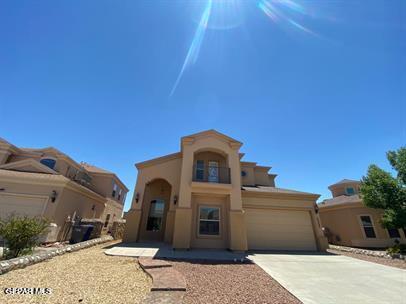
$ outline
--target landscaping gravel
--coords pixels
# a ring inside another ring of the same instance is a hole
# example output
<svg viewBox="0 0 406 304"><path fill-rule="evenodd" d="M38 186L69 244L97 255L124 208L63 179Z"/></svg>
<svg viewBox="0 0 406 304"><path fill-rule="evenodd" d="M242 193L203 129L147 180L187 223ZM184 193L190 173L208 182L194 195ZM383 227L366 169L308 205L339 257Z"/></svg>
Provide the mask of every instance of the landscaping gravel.
<svg viewBox="0 0 406 304"><path fill-rule="evenodd" d="M111 304L138 303L146 296L150 289L151 280L138 265L134 258L111 256L104 255L104 248L117 242L110 242L79 251L55 257L53 259L0 275L0 303L87 303L107 303ZM39 287L52 289L52 295L6 295L3 289L9 287Z"/></svg>
<svg viewBox="0 0 406 304"><path fill-rule="evenodd" d="M268 304L272 303L285 304L296 304L301 302L280 285L280 284L256 265L252 263L228 263L220 262L216 263L205 261L171 261L174 268L182 273L186 278L187 289L184 299L184 304L209 304L214 303L225 304L229 303L238 304L255 304Z"/></svg>
<svg viewBox="0 0 406 304"><path fill-rule="evenodd" d="M382 257L371 256L367 255L348 252L340 251L341 250L328 249L327 251L334 254L340 255L347 256L358 259L376 263L388 266L396 267L397 268L406 269L406 262L405 260L395 259L390 259Z"/></svg>

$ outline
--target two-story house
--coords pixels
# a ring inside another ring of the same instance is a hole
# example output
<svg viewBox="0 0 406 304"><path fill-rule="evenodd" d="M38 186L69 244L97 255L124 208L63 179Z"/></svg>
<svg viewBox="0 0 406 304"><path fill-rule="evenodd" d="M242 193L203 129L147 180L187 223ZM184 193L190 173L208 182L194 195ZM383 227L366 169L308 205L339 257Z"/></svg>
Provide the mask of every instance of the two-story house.
<svg viewBox="0 0 406 304"><path fill-rule="evenodd" d="M142 242L158 241L170 243L174 249L203 248L225 248L238 251L244 251L250 249L275 250L325 250L327 243L322 232L315 206L319 195L274 187L276 174L269 174L270 167L259 166L254 162L247 162L240 160L244 155L240 151L242 143L214 130L209 130L181 138L180 152L142 162L136 164L138 175L131 207L126 216L127 221L124 240Z"/></svg>
<svg viewBox="0 0 406 304"><path fill-rule="evenodd" d="M85 163L78 163L67 155L56 149L51 147L39 149L20 148L0 138L0 218L5 218L11 214L46 217L56 226L55 230L47 241L53 241L62 237L59 232L68 219L83 218L103 219L106 231L115 219L121 218L126 194L129 190L115 174Z"/></svg>
<svg viewBox="0 0 406 304"><path fill-rule="evenodd" d="M319 204L319 212L322 225L325 229L330 243L340 245L369 248L385 248L393 245L396 239L402 243L406 243L406 230L396 229L385 229L381 226L380 220L384 211L377 209L369 208L364 205L359 194L360 185L360 181L344 179L328 187L332 194L333 198L325 200Z"/></svg>

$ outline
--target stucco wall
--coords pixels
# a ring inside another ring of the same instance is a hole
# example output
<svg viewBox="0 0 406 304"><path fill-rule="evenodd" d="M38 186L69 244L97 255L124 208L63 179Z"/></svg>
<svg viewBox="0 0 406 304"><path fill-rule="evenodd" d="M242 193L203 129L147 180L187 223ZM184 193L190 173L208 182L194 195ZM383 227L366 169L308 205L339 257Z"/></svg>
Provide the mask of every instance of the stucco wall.
<svg viewBox="0 0 406 304"><path fill-rule="evenodd" d="M386 247L394 244L394 239L390 238L387 230L380 225L380 220L382 213L382 211L375 209L365 207L360 203L352 206L348 206L332 208L328 208L324 207L320 208L320 218L323 227L327 227L333 235L339 237L340 241L335 238L335 244L348 246L365 247ZM366 238L359 217L361 215L368 215L372 217L376 238ZM400 240L405 243L406 240L403 231L399 231L401 237Z"/></svg>

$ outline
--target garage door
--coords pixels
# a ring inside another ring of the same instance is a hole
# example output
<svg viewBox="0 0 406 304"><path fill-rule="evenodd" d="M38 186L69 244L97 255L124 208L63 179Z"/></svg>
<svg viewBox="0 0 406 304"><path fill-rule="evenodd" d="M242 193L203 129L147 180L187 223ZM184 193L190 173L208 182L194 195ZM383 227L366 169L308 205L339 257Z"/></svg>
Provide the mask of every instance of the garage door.
<svg viewBox="0 0 406 304"><path fill-rule="evenodd" d="M10 193L0 193L0 217L3 218L7 217L9 214L14 213L19 215L36 216L41 216L44 211L48 197L44 196L39 196L25 195Z"/></svg>
<svg viewBox="0 0 406 304"><path fill-rule="evenodd" d="M256 209L246 209L246 222L247 232L248 248L252 250L308 250L312 251L317 249L310 215L308 211L296 211Z"/></svg>

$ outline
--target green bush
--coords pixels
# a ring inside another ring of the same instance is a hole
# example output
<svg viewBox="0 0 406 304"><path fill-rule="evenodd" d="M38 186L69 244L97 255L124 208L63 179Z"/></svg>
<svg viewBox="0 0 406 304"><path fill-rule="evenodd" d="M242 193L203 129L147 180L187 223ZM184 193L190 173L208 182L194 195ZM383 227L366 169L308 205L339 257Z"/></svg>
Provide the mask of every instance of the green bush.
<svg viewBox="0 0 406 304"><path fill-rule="evenodd" d="M395 244L394 246L387 249L387 253L391 255L398 254L406 254L406 244Z"/></svg>
<svg viewBox="0 0 406 304"><path fill-rule="evenodd" d="M32 218L25 216L16 216L14 215L3 221L0 221L0 235L5 240L4 257L7 259L13 258L30 253L38 243L39 236L46 231L49 223L46 219L38 217Z"/></svg>

